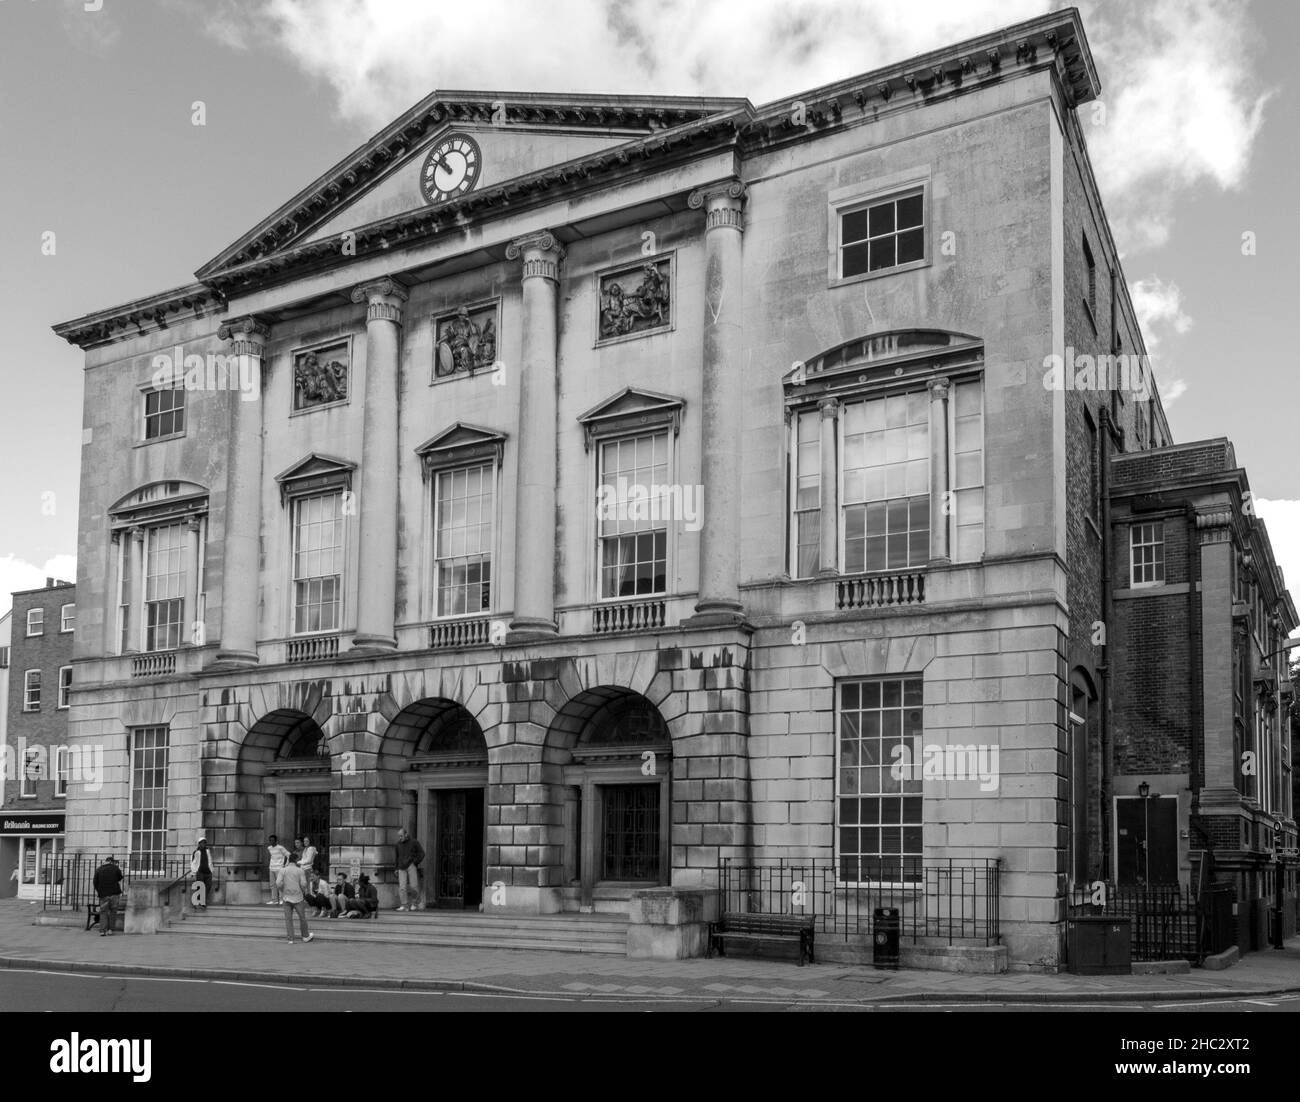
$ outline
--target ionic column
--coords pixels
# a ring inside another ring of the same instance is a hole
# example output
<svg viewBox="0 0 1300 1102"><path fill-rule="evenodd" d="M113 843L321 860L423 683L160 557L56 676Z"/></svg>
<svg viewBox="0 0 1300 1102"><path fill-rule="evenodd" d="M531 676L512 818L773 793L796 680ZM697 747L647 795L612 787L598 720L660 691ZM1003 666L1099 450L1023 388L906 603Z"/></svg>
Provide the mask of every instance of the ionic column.
<svg viewBox="0 0 1300 1102"><path fill-rule="evenodd" d="M200 617L201 569L201 538L202 524L199 517L188 517L187 523L186 576L188 580L188 589L186 600L188 626L185 641L192 645L201 646L205 639L205 629L195 634Z"/></svg>
<svg viewBox="0 0 1300 1102"><path fill-rule="evenodd" d="M835 398L827 398L820 403L820 474L819 513L820 551L819 576L834 576L838 574L839 558L837 453L835 432L839 403Z"/></svg>
<svg viewBox="0 0 1300 1102"><path fill-rule="evenodd" d="M557 344L558 266L564 251L550 231L542 231L513 240L507 248L507 259L522 259L523 356L518 434L518 471L516 493L514 614L509 642L553 636L557 631L554 610L554 580L556 557L556 516Z"/></svg>
<svg viewBox="0 0 1300 1102"><path fill-rule="evenodd" d="M231 355L238 357L240 384L252 379L251 389L235 394L228 450L228 476L223 547L222 613L220 646L214 663L233 666L255 665L258 661L257 650L263 450L262 442L264 401L263 370L264 343L270 330L251 316L224 323L217 332L221 340L231 341Z"/></svg>
<svg viewBox="0 0 1300 1102"><path fill-rule="evenodd" d="M130 529L131 542L129 547L131 580L131 598L128 618L127 637L128 644L127 653L138 653L143 649L145 641L144 614L145 574L145 532L143 528L134 527Z"/></svg>
<svg viewBox="0 0 1300 1102"><path fill-rule="evenodd" d="M399 450L398 443L399 365L403 302L409 297L405 287L386 277L353 289L352 301L367 303L366 374L360 492L358 502L360 523L358 624L351 649L378 653L396 648L395 615L397 559Z"/></svg>
<svg viewBox="0 0 1300 1102"><path fill-rule="evenodd" d="M741 450L743 266L742 247L744 183L733 178L690 193L688 207L706 210L705 255L705 307L703 341L702 464L704 499L697 601L692 624L734 624L743 620L738 584L740 529L740 458Z"/></svg>
<svg viewBox="0 0 1300 1102"><path fill-rule="evenodd" d="M950 390L950 380L941 376L928 382L931 430L930 561L934 563L950 562L949 535L949 514L954 506L950 494L950 473L948 465L948 405Z"/></svg>

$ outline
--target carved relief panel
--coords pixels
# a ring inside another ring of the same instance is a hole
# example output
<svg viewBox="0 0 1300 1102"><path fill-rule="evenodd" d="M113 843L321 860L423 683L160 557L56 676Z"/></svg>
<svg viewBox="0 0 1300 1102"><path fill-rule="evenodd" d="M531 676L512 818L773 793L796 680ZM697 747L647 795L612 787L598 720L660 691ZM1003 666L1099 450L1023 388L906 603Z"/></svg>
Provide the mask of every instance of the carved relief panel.
<svg viewBox="0 0 1300 1102"><path fill-rule="evenodd" d="M348 401L350 393L350 340L344 340L295 352L293 358L293 410L297 412Z"/></svg>
<svg viewBox="0 0 1300 1102"><path fill-rule="evenodd" d="M437 316L434 320L435 343L433 373L434 382L472 374L482 369L491 368L497 359L500 300L463 306L452 312Z"/></svg>
<svg viewBox="0 0 1300 1102"><path fill-rule="evenodd" d="M669 254L645 259L597 274L598 304L597 343L619 340L672 329L673 267L673 256Z"/></svg>

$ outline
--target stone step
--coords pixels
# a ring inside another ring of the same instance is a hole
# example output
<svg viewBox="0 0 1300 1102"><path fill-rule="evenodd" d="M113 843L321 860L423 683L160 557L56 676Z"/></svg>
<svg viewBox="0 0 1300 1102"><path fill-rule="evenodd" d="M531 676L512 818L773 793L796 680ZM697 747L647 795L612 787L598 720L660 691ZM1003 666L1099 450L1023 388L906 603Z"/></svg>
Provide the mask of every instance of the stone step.
<svg viewBox="0 0 1300 1102"><path fill-rule="evenodd" d="M443 946L475 948L537 949L554 951L624 955L627 942L626 916L568 914L552 915L486 915L471 911L444 911L406 912L384 911L378 920L308 918L313 931L323 940L423 946ZM283 912L278 908L250 906L214 907L201 914L192 914L162 931L173 935L284 938Z"/></svg>
<svg viewBox="0 0 1300 1102"><path fill-rule="evenodd" d="M324 924L312 922L311 927L321 942L340 942L395 945L530 950L617 955L626 954L626 936L540 936L512 931L445 929L418 931L380 929L373 923L351 920ZM163 928L160 933L189 937L226 936L265 939L284 939L284 927L231 925L214 922L203 925L187 922Z"/></svg>

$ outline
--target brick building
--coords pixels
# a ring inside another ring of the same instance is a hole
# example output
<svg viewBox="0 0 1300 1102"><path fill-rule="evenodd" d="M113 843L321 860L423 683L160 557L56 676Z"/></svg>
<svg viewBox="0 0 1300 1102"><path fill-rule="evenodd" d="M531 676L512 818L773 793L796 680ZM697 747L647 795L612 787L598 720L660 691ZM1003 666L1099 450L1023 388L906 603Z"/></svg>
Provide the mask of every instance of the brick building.
<svg viewBox="0 0 1300 1102"><path fill-rule="evenodd" d="M1228 440L1218 439L1113 457L1110 470L1110 662L1114 695L1106 773L1095 790L1103 829L1091 835L1090 860L1102 859L1120 882L1194 882L1200 875L1236 888L1239 944L1244 951L1272 944L1271 910L1280 909L1285 935L1295 932L1295 821L1292 797L1291 687L1284 642L1300 623L1263 525L1254 514L1249 484ZM1281 867L1278 852L1291 855L1290 865Z"/></svg>
<svg viewBox="0 0 1300 1102"><path fill-rule="evenodd" d="M63 851L65 812L71 775L67 751L76 617L76 586L50 577L43 588L13 593L8 691L5 701L6 723L2 801L0 809L0 890L6 896L40 898L46 857Z"/></svg>
<svg viewBox="0 0 1300 1102"><path fill-rule="evenodd" d="M213 842L233 899L260 899L263 837L309 832L337 865L374 869L386 903L394 894L390 841L404 823L425 843L431 903L518 912L626 911L638 888L712 889L721 859L833 861L838 894L882 883L920 909L941 904L921 887L921 870L996 862L1000 936L1016 966L1055 966L1071 855L1101 828L1101 802L1069 799L1073 773L1101 752L1106 658L1093 639L1104 605L1107 459L1171 442L1158 395L1074 374L1079 357L1142 356L1143 344L1094 181L1079 111L1100 88L1078 15L1069 9L760 108L740 99L434 92L196 272L196 283L55 327L87 353L80 535L81 604L72 741L104 748L107 784L70 804L69 847L142 856L187 853L201 830Z"/></svg>

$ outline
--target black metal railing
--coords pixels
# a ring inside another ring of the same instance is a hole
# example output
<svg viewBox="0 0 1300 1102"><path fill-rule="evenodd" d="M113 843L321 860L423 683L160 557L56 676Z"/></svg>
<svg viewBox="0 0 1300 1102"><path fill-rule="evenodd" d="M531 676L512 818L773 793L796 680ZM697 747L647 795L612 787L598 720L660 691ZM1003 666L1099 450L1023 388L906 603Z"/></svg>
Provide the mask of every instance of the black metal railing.
<svg viewBox="0 0 1300 1102"><path fill-rule="evenodd" d="M899 913L901 937L915 945L921 941L992 945L1000 943L1000 860L971 858L938 860L904 859L884 878L860 867L852 869L853 881L843 878L849 871L829 859L750 861L721 860L718 873L722 912L813 917L817 936L847 939L871 935L876 908L895 908Z"/></svg>
<svg viewBox="0 0 1300 1102"><path fill-rule="evenodd" d="M1185 959L1198 963L1209 953L1219 952L1236 942L1232 919L1232 905L1235 894L1232 888L1216 886L1198 896L1194 889L1178 884L1122 885L1099 883L1073 885L1067 896L1067 920L1092 916L1126 920L1131 924L1132 961L1139 962Z"/></svg>
<svg viewBox="0 0 1300 1102"><path fill-rule="evenodd" d="M60 853L45 855L41 865L44 910L80 910L97 897L93 885L94 874L103 863L106 855ZM117 859L123 874L123 889L134 878L165 878L169 880L180 880L189 875L190 861L189 855L128 855Z"/></svg>

